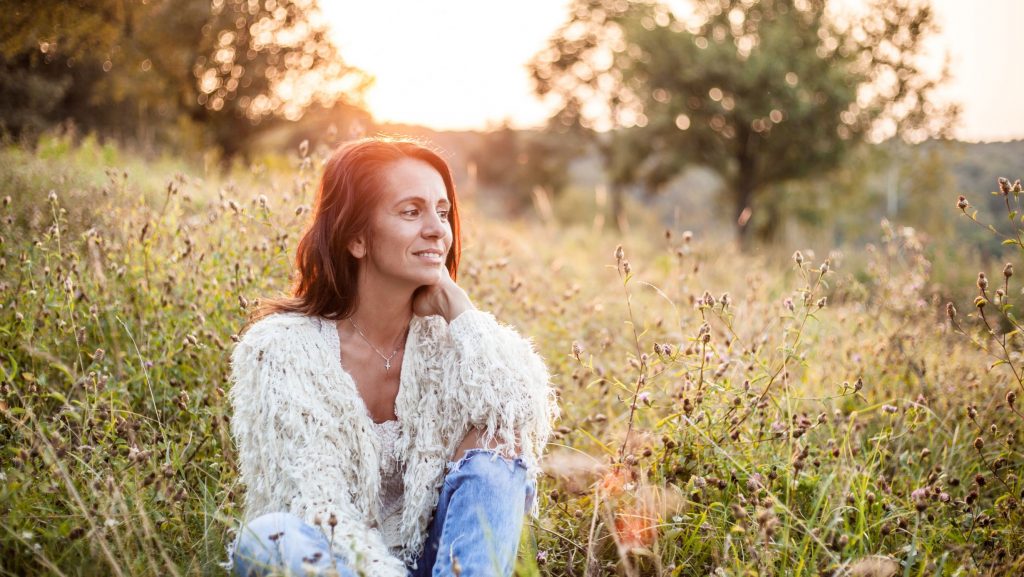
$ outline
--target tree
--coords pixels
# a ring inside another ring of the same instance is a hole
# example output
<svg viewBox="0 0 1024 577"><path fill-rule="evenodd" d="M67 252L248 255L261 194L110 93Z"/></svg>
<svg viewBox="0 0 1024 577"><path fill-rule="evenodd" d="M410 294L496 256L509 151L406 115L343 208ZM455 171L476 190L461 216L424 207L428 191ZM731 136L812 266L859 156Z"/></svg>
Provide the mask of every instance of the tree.
<svg viewBox="0 0 1024 577"><path fill-rule="evenodd" d="M945 76L931 77L921 68L925 40L937 30L929 3L917 0L872 0L865 13L854 18L840 13L829 0L693 0L694 15L683 21L662 3L612 0L576 0L568 20L530 64L538 94L558 96L563 106L556 116L561 122L611 130L604 148L613 195L621 195L623 186L632 182L655 190L692 163L706 164L725 177L741 242L747 241L760 194L782 183L832 171L860 143L898 137L913 140L946 133L957 113L956 107L935 104L934 90ZM778 224L779 212L761 210L766 231Z"/></svg>
<svg viewBox="0 0 1024 577"><path fill-rule="evenodd" d="M470 159L477 167L477 175L481 184L502 189L508 196L510 206L518 210L527 205L535 187L541 187L550 197L558 196L569 185L569 166L572 159L583 151L582 141L570 131L555 132L551 131L515 130L505 122L500 128L483 134L479 146L470 153Z"/></svg>
<svg viewBox="0 0 1024 577"><path fill-rule="evenodd" d="M230 156L237 154L252 137L283 121L297 120L308 108L357 107L371 80L364 72L346 65L327 36L327 28L315 0L154 0L142 3L105 0L74 2L12 0L0 28L0 75L6 79L0 93L0 123L13 134L70 118L88 130L143 139L157 126L172 132L183 123L199 124L200 133ZM25 80L17 86L8 85L7 78ZM51 95L41 100L34 96Z"/></svg>

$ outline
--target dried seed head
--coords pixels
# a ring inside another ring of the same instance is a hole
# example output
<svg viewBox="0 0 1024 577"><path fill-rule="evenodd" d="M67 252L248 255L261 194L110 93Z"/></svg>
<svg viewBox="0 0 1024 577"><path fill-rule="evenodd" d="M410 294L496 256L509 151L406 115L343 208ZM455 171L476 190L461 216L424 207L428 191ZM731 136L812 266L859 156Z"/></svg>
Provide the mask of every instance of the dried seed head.
<svg viewBox="0 0 1024 577"><path fill-rule="evenodd" d="M583 351L583 349L579 342L575 341L572 344L572 354L579 360L580 356Z"/></svg>
<svg viewBox="0 0 1024 577"><path fill-rule="evenodd" d="M621 262L623 260L624 256L624 251L622 247L622 245L617 245L616 249L614 254L617 261L617 262Z"/></svg>
<svg viewBox="0 0 1024 577"><path fill-rule="evenodd" d="M1005 278L1009 278L1013 276L1013 267L1012 263L1007 263L1004 267L1003 271L1003 275Z"/></svg>
<svg viewBox="0 0 1024 577"><path fill-rule="evenodd" d="M987 299L986 298L982 296L978 296L975 300L975 306L979 309L983 309L984 307L987 303Z"/></svg>
<svg viewBox="0 0 1024 577"><path fill-rule="evenodd" d="M816 304L817 308L823 308L826 306L827 302L827 297L821 297L817 302Z"/></svg>
<svg viewBox="0 0 1024 577"><path fill-rule="evenodd" d="M946 306L946 313L950 320L954 320L957 314L957 310L952 302L948 302Z"/></svg>
<svg viewBox="0 0 1024 577"><path fill-rule="evenodd" d="M963 211L965 211L969 207L969 203L965 197L966 196L960 195L957 201L957 207Z"/></svg>
<svg viewBox="0 0 1024 577"><path fill-rule="evenodd" d="M1013 407L1015 403L1017 394L1013 391L1009 391L1006 395L1005 399L1008 406Z"/></svg>
<svg viewBox="0 0 1024 577"><path fill-rule="evenodd" d="M984 272L979 272L978 276L977 283L978 288L982 291L986 290L988 286L988 281L986 276Z"/></svg>
<svg viewBox="0 0 1024 577"><path fill-rule="evenodd" d="M631 266L628 260L624 260L622 263L623 270L626 275L627 273L627 275L631 273Z"/></svg>
<svg viewBox="0 0 1024 577"><path fill-rule="evenodd" d="M332 529L337 526L338 522L338 520L335 514L332 512L329 516L328 520L328 524Z"/></svg>
<svg viewBox="0 0 1024 577"><path fill-rule="evenodd" d="M691 242L693 238L693 233L688 230L683 232L682 237L683 241L687 244Z"/></svg>
<svg viewBox="0 0 1024 577"><path fill-rule="evenodd" d="M1011 192L1015 193L1020 193L1023 191L1021 181L1020 179L1016 179L1013 185Z"/></svg>
<svg viewBox="0 0 1024 577"><path fill-rule="evenodd" d="M795 251L792 258L798 265L802 265L804 261L804 258L802 254L798 249L797 251Z"/></svg>
<svg viewBox="0 0 1024 577"><path fill-rule="evenodd" d="M1009 181L1004 177L999 177L998 182L999 192L1005 196L1011 192L1011 186Z"/></svg>
<svg viewBox="0 0 1024 577"><path fill-rule="evenodd" d="M981 451L984 447L984 441L982 437L977 437L974 442L973 445L975 449Z"/></svg>

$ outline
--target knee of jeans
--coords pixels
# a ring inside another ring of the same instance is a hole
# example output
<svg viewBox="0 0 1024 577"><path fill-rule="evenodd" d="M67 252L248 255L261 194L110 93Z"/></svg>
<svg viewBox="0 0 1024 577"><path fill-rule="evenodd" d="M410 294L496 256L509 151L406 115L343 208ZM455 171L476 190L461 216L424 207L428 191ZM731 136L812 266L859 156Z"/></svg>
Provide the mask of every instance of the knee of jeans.
<svg viewBox="0 0 1024 577"><path fill-rule="evenodd" d="M501 485L512 483L520 483L526 480L526 466L522 458L512 458L506 457L491 449L476 448L468 450L459 461L448 463L448 472L449 476L459 473L485 478L491 483Z"/></svg>
<svg viewBox="0 0 1024 577"><path fill-rule="evenodd" d="M300 530L303 524L302 520L294 514L286 512L271 512L259 516L252 520L243 527L239 534L238 539L240 543L255 540L261 541L274 540L278 534Z"/></svg>

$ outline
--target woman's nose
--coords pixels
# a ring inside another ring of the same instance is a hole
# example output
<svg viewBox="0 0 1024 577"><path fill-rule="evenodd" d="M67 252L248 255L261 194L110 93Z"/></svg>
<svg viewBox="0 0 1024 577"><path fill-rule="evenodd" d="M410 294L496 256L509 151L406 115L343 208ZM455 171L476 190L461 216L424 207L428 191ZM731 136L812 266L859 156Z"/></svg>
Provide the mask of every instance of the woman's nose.
<svg viewBox="0 0 1024 577"><path fill-rule="evenodd" d="M422 233L424 236L431 237L443 236L445 232L445 228L444 223L440 216L435 212L427 216L424 225Z"/></svg>

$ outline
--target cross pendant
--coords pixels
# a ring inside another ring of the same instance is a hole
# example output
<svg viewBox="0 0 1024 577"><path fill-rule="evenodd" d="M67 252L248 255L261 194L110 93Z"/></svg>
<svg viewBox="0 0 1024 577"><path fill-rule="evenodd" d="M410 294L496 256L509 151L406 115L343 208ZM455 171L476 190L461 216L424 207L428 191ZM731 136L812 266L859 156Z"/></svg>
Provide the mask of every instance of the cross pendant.
<svg viewBox="0 0 1024 577"><path fill-rule="evenodd" d="M390 369L390 359L386 359L386 363L385 365L386 371L389 371Z"/></svg>

